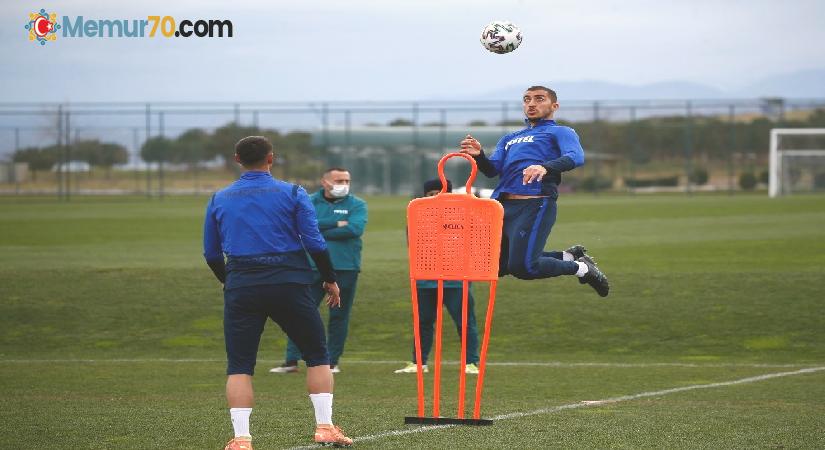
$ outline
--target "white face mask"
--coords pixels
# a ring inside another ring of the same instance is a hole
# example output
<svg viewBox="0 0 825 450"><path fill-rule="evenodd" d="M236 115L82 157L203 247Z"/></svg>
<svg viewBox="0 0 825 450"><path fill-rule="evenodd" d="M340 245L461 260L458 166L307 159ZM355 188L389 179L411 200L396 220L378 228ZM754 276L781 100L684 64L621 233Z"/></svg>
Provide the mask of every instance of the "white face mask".
<svg viewBox="0 0 825 450"><path fill-rule="evenodd" d="M349 192L349 185L345 184L333 184L330 190L330 195L336 198L341 198L347 196Z"/></svg>

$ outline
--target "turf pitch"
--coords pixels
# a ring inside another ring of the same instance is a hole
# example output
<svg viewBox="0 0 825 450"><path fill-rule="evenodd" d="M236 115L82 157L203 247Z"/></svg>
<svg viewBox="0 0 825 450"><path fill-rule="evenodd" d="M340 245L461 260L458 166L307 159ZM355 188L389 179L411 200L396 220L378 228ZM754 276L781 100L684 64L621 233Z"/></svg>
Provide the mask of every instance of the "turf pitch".
<svg viewBox="0 0 825 450"><path fill-rule="evenodd" d="M492 427L419 428L403 425L403 416L415 414L415 376L391 373L410 357L411 321L403 229L406 198L368 197L370 217L364 241L364 265L341 373L336 376L335 419L362 448L528 448L533 447L596 448L822 448L825 444L825 371L798 371L825 366L825 197L805 196L768 200L765 195L634 196L563 196L548 249L585 243L611 280L611 296L604 300L571 278L532 282L505 279L499 284L482 415L498 419ZM232 431L223 397L224 377L221 292L201 258L200 240L205 197L168 198L163 201L119 198L76 198L68 205L45 198L0 198L0 437L23 448L220 448ZM313 414L303 388L303 375L270 375L266 369L281 361L286 340L272 324L263 335L256 384L257 404L251 419L256 448L285 448L309 445ZM445 366L442 412L454 414L457 364ZM457 360L458 338L445 328L445 359ZM486 306L485 285L475 287L479 321Z"/></svg>

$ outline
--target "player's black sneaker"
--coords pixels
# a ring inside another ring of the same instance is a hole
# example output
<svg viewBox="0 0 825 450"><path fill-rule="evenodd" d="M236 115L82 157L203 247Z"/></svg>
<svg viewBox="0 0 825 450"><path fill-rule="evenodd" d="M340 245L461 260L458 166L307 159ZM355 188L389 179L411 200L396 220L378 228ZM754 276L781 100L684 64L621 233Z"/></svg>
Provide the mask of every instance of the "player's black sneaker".
<svg viewBox="0 0 825 450"><path fill-rule="evenodd" d="M565 251L573 255L575 261L576 260L586 255L587 250L584 246L579 244L575 244Z"/></svg>
<svg viewBox="0 0 825 450"><path fill-rule="evenodd" d="M598 268L591 258L586 255L576 260L585 264L588 266L588 271L583 277L579 277L581 282L589 284L601 297L606 297L609 292L609 283L607 278Z"/></svg>
<svg viewBox="0 0 825 450"><path fill-rule="evenodd" d="M587 250L583 245L579 244L575 244L565 251L573 255L574 260L578 260L580 258L585 257L589 259L593 264L596 264L593 258L586 254ZM581 285L586 283L582 277L579 277L578 280Z"/></svg>

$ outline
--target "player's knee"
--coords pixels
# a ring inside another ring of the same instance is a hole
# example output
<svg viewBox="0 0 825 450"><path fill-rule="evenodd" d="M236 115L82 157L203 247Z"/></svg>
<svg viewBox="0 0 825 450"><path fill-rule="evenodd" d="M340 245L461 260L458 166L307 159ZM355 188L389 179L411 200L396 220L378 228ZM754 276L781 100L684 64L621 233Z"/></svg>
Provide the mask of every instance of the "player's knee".
<svg viewBox="0 0 825 450"><path fill-rule="evenodd" d="M508 272L513 276L519 279L527 280L529 279L533 279L534 275L530 269L531 269L528 265L523 262L510 262L508 265Z"/></svg>

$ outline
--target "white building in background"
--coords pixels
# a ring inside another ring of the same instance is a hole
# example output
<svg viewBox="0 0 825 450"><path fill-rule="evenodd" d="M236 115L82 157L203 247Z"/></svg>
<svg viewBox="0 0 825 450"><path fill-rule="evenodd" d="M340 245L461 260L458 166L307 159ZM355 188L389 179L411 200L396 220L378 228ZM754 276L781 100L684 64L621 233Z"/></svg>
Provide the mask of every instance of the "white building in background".
<svg viewBox="0 0 825 450"><path fill-rule="evenodd" d="M52 172L60 172L62 167L62 172L80 173L81 172L91 172L91 166L88 162L82 161L70 161L65 164L65 168L61 163L56 164L51 168Z"/></svg>
<svg viewBox="0 0 825 450"><path fill-rule="evenodd" d="M11 162L0 162L0 184L7 183L20 183L28 181L29 168L27 163L17 162L19 163Z"/></svg>

